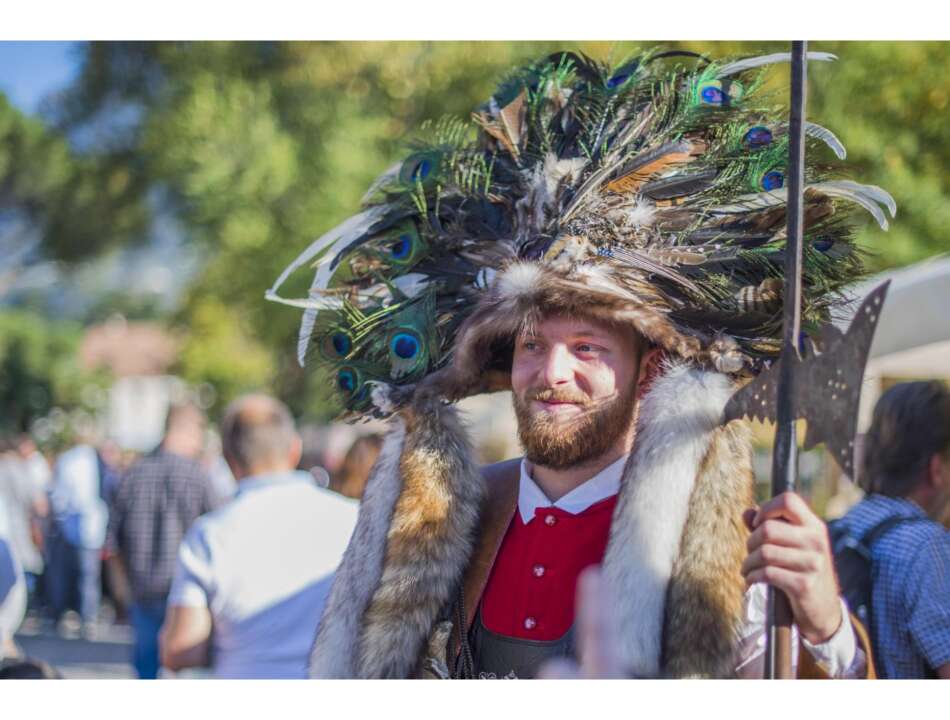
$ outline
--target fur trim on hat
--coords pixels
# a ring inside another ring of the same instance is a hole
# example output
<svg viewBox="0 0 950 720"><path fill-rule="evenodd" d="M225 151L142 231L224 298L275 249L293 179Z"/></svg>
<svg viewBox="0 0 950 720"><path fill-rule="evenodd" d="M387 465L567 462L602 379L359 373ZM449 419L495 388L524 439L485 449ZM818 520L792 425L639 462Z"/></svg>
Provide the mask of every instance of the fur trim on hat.
<svg viewBox="0 0 950 720"><path fill-rule="evenodd" d="M456 399L485 390L485 375L492 372L509 372L514 339L521 332L548 314L581 316L604 323L630 325L650 341L678 357L701 362L709 359L703 348L713 338L702 338L688 333L670 319L668 306L645 281L641 287L632 281L628 272L623 279L606 266L580 265L563 271L531 262L514 262L498 274L490 291L484 295L457 335L452 365L430 377L430 386L447 399Z"/></svg>

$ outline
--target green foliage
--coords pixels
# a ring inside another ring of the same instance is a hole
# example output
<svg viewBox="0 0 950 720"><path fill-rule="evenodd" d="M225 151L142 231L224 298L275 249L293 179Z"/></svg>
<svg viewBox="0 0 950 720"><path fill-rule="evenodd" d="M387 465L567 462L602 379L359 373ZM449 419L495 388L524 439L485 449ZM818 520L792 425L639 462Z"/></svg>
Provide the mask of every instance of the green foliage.
<svg viewBox="0 0 950 720"><path fill-rule="evenodd" d="M179 375L191 384L211 383L217 392L217 404L219 408L241 393L271 385L274 373L272 354L249 336L240 322L231 321L229 308L212 296L205 296L194 301L190 307L189 318L191 322L175 369Z"/></svg>
<svg viewBox="0 0 950 720"><path fill-rule="evenodd" d="M107 162L97 157L82 157L76 154L61 135L45 127L41 121L26 117L10 105L5 96L0 95L0 210L17 210L40 234L42 252L65 261L79 260L140 238L147 218L144 208L144 185L134 181L128 166L132 159L124 154L122 162Z"/></svg>
<svg viewBox="0 0 950 720"><path fill-rule="evenodd" d="M0 419L0 431L17 432L27 430L34 419L44 416L55 406L67 409L81 405L83 388L89 384L102 385L102 375L85 373L77 365L77 351L82 328L72 323L50 321L37 314L25 311L5 311L0 314Z"/></svg>

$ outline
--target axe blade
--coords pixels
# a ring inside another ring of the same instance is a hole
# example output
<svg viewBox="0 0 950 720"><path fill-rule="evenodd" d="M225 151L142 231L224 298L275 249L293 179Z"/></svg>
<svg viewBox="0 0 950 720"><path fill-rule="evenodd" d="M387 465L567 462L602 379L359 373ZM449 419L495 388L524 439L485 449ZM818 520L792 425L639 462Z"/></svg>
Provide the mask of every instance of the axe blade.
<svg viewBox="0 0 950 720"><path fill-rule="evenodd" d="M783 358L738 391L729 400L724 411L724 423L743 417L772 422L776 421L776 403L780 363L792 360L800 394L793 400L796 419L806 419L807 427L804 449L810 449L823 442L844 473L854 478L854 442L861 388L870 348L890 282L886 281L872 291L862 302L844 335L831 325L822 327L820 352L810 352L803 358Z"/></svg>

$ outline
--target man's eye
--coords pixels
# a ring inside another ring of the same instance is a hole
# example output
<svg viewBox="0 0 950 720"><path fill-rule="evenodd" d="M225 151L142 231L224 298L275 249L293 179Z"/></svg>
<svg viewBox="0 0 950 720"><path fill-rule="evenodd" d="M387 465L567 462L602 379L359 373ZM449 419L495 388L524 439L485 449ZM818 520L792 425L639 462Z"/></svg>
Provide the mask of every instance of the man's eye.
<svg viewBox="0 0 950 720"><path fill-rule="evenodd" d="M531 351L537 349L537 344L535 341L527 340L523 342L522 347L526 350Z"/></svg>
<svg viewBox="0 0 950 720"><path fill-rule="evenodd" d="M586 343L582 343L577 346L577 351L585 353L594 352L598 349L594 346Z"/></svg>

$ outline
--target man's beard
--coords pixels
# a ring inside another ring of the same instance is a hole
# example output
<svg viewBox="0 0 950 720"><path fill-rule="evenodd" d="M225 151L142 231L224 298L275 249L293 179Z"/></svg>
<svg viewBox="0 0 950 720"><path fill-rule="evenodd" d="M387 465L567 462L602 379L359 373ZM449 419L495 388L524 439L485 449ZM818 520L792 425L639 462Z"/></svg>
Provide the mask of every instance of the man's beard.
<svg viewBox="0 0 950 720"><path fill-rule="evenodd" d="M634 388L607 401L596 402L577 392L549 389L532 389L526 392L523 398L513 392L513 402L518 424L519 437L528 461L533 464L559 470L581 466L607 453L630 428L636 397ZM557 414L541 411L533 414L531 406L532 400L569 402L578 404L580 412L566 419L558 419Z"/></svg>

